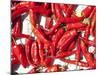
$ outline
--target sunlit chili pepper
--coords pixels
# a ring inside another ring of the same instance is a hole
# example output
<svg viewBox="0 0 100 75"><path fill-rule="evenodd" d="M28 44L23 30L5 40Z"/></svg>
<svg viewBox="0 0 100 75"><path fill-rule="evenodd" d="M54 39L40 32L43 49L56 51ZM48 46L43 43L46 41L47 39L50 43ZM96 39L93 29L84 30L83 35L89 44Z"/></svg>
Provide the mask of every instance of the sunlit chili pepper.
<svg viewBox="0 0 100 75"><path fill-rule="evenodd" d="M24 68L26 68L28 64L25 53L23 46L21 44L17 44L19 45L15 45L13 48L13 51L17 58L20 62Z"/></svg>

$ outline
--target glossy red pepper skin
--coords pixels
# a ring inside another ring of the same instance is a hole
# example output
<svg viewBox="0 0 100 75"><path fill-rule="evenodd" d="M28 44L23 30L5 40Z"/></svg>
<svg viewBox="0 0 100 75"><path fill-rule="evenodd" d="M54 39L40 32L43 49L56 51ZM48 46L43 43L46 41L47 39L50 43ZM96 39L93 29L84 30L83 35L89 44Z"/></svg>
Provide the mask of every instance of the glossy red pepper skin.
<svg viewBox="0 0 100 75"><path fill-rule="evenodd" d="M96 10L96 7L94 7L90 15L89 14L89 19L92 19L94 14L95 14Z"/></svg>
<svg viewBox="0 0 100 75"><path fill-rule="evenodd" d="M93 37L94 36L96 35L93 33L97 32L95 31L96 25L96 14L94 14L92 20L91 18L91 22L90 33Z"/></svg>
<svg viewBox="0 0 100 75"><path fill-rule="evenodd" d="M23 46L20 44L19 45L15 45L13 48L13 51L17 58L20 62L24 68L26 68L28 64L25 53Z"/></svg>
<svg viewBox="0 0 100 75"><path fill-rule="evenodd" d="M81 45L81 50L83 54L86 59L89 66L93 68L97 66L96 65L94 62L94 59L91 55L87 50L85 43L81 40L80 47Z"/></svg>
<svg viewBox="0 0 100 75"><path fill-rule="evenodd" d="M69 45L68 50L73 50L75 48L76 44L76 40L73 40L75 41L71 41L73 42Z"/></svg>
<svg viewBox="0 0 100 75"><path fill-rule="evenodd" d="M57 19L58 18L62 18L63 17L63 13L62 15L61 9L59 4L55 4L55 10Z"/></svg>
<svg viewBox="0 0 100 75"><path fill-rule="evenodd" d="M13 34L17 34L15 33L20 34L21 32L21 16L20 16L17 18L16 19L13 23L12 28L13 26L12 33Z"/></svg>
<svg viewBox="0 0 100 75"><path fill-rule="evenodd" d="M74 39L74 38L77 34L77 31L75 30L71 30L66 32L65 32L61 38L58 43L57 48L59 48L61 51L66 50L66 49L69 45Z"/></svg>
<svg viewBox="0 0 100 75"><path fill-rule="evenodd" d="M45 28L50 29L52 26L53 22L51 18L47 17L46 16Z"/></svg>
<svg viewBox="0 0 100 75"><path fill-rule="evenodd" d="M86 18L87 16L88 18L93 9L93 6L88 6L82 11L82 15Z"/></svg>
<svg viewBox="0 0 100 75"><path fill-rule="evenodd" d="M26 40L25 38L25 51L27 60L30 65L34 66L34 65L31 55L31 48L33 41L31 38L27 38Z"/></svg>
<svg viewBox="0 0 100 75"><path fill-rule="evenodd" d="M56 58L62 58L67 57L71 55L75 54L76 50L72 51L67 51L61 52L56 55Z"/></svg>
<svg viewBox="0 0 100 75"><path fill-rule="evenodd" d="M74 29L78 29L84 27L86 27L86 24L79 22L75 23L71 23L67 24L66 25L67 30Z"/></svg>
<svg viewBox="0 0 100 75"><path fill-rule="evenodd" d="M59 19L56 24L51 28L50 29L47 33L46 31L46 35L50 35L54 33L55 33L55 31L60 25Z"/></svg>
<svg viewBox="0 0 100 75"><path fill-rule="evenodd" d="M30 19L32 30L32 31L41 42L43 41L44 44L49 45L49 42L46 38L44 33L42 32L37 28L36 27L35 19L34 18L33 11L34 10L30 9Z"/></svg>
<svg viewBox="0 0 100 75"><path fill-rule="evenodd" d="M56 45L64 33L64 30L63 29L59 29L52 37L52 42L54 46L55 48L56 46Z"/></svg>
<svg viewBox="0 0 100 75"><path fill-rule="evenodd" d="M78 36L78 38L77 42L78 40L77 45L77 49L75 58L78 63L81 59L81 51L80 42L80 38Z"/></svg>
<svg viewBox="0 0 100 75"><path fill-rule="evenodd" d="M53 64L54 60L54 58L52 57L46 57L43 64L41 64L47 67L51 66Z"/></svg>
<svg viewBox="0 0 100 75"><path fill-rule="evenodd" d="M39 52L38 45L36 41L35 40L32 44L31 49L31 56L33 61L35 65L39 65L40 63L40 59Z"/></svg>
<svg viewBox="0 0 100 75"><path fill-rule="evenodd" d="M64 13L64 17L67 17L67 10L68 12L67 8L68 10L68 5L66 4L61 4L60 6L62 10Z"/></svg>
<svg viewBox="0 0 100 75"><path fill-rule="evenodd" d="M26 34L21 34L15 33L17 34L12 34L12 37L15 38L29 38L31 36Z"/></svg>
<svg viewBox="0 0 100 75"><path fill-rule="evenodd" d="M39 50L39 54L41 62L41 65L43 65L45 58L45 54L44 45L38 38L37 41Z"/></svg>
<svg viewBox="0 0 100 75"><path fill-rule="evenodd" d="M69 5L65 13L66 15L66 17L71 17L72 14L76 6L74 5Z"/></svg>

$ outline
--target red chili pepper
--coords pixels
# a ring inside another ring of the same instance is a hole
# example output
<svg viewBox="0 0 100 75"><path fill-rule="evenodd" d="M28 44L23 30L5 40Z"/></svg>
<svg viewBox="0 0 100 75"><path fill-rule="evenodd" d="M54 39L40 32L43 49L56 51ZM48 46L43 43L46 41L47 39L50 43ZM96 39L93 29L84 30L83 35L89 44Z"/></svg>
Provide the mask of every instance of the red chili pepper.
<svg viewBox="0 0 100 75"><path fill-rule="evenodd" d="M95 36L93 32L95 32L96 20L96 14L94 14L92 20L91 21L90 34L93 36Z"/></svg>
<svg viewBox="0 0 100 75"><path fill-rule="evenodd" d="M37 36L38 40L39 38L42 43L42 40L44 44L49 45L49 41L45 38L45 36L43 32L39 31L40 30L35 27L36 25L34 19L33 10L30 9L30 20L32 28L33 33Z"/></svg>
<svg viewBox="0 0 100 75"><path fill-rule="evenodd" d="M66 17L70 17L72 14L76 6L74 5L69 5L65 13Z"/></svg>
<svg viewBox="0 0 100 75"><path fill-rule="evenodd" d="M46 17L45 28L50 29L52 27L53 21L50 17Z"/></svg>
<svg viewBox="0 0 100 75"><path fill-rule="evenodd" d="M40 63L40 59L39 52L38 45L36 41L35 40L32 44L31 51L31 55L33 62L35 65L39 65Z"/></svg>
<svg viewBox="0 0 100 75"><path fill-rule="evenodd" d="M67 17L67 10L68 12L67 8L68 10L68 5L66 4L61 4L60 6L62 10L64 13L64 17Z"/></svg>
<svg viewBox="0 0 100 75"><path fill-rule="evenodd" d="M20 15L17 19L16 17L16 21L15 19L12 25L13 29L12 30L12 34L17 34L15 33L20 34L21 32L21 17Z"/></svg>
<svg viewBox="0 0 100 75"><path fill-rule="evenodd" d="M74 17L66 17L59 20L61 21L59 22L64 23L74 23L78 22L82 20L82 18Z"/></svg>
<svg viewBox="0 0 100 75"><path fill-rule="evenodd" d="M38 39L37 39L39 51L40 61L41 59L41 66L43 64L45 59L45 55L44 44Z"/></svg>
<svg viewBox="0 0 100 75"><path fill-rule="evenodd" d="M80 47L81 45L81 49L83 54L86 59L86 60L90 67L94 68L96 65L95 65L93 57L91 55L87 50L87 48L84 42L81 40Z"/></svg>
<svg viewBox="0 0 100 75"><path fill-rule="evenodd" d="M52 37L52 42L54 46L55 48L56 46L56 45L64 33L64 30L63 29L59 29Z"/></svg>
<svg viewBox="0 0 100 75"><path fill-rule="evenodd" d="M56 12L55 8L55 4L53 3L51 3L51 10L54 16L56 13L54 12Z"/></svg>
<svg viewBox="0 0 100 75"><path fill-rule="evenodd" d="M94 7L90 15L89 16L90 19L92 19L94 14L95 14L96 10L96 7Z"/></svg>
<svg viewBox="0 0 100 75"><path fill-rule="evenodd" d="M23 46L21 44L17 44L19 45L15 45L13 48L13 51L17 58L20 62L24 68L26 68L28 64L25 53Z"/></svg>
<svg viewBox="0 0 100 75"><path fill-rule="evenodd" d="M25 38L25 51L27 60L30 65L34 66L34 65L31 55L31 48L33 41L31 38L27 38L26 40Z"/></svg>
<svg viewBox="0 0 100 75"><path fill-rule="evenodd" d="M74 29L78 29L84 27L86 27L86 24L79 22L75 23L71 23L67 24L66 25L67 30Z"/></svg>
<svg viewBox="0 0 100 75"><path fill-rule="evenodd" d="M75 54L76 50L72 51L66 51L58 53L57 52L56 58L62 58L67 57L71 55Z"/></svg>
<svg viewBox="0 0 100 75"><path fill-rule="evenodd" d="M73 40L75 41L71 41L73 42L69 45L68 50L73 50L75 48L76 44L76 40Z"/></svg>
<svg viewBox="0 0 100 75"><path fill-rule="evenodd" d="M84 38L85 37L87 40L89 38L90 32L90 25L88 25L85 30Z"/></svg>
<svg viewBox="0 0 100 75"><path fill-rule="evenodd" d="M81 12L82 14L82 16L86 17L90 17L89 16L93 9L93 6L88 6Z"/></svg>
<svg viewBox="0 0 100 75"><path fill-rule="evenodd" d="M30 36L31 35L23 34L19 34L15 33L17 34L12 34L12 37L15 38L29 38Z"/></svg>
<svg viewBox="0 0 100 75"><path fill-rule="evenodd" d="M44 3L44 7L45 9L49 9L50 7L50 3Z"/></svg>
<svg viewBox="0 0 100 75"><path fill-rule="evenodd" d="M52 65L54 61L54 58L52 57L46 57L43 64L44 66L48 66L47 67Z"/></svg>
<svg viewBox="0 0 100 75"><path fill-rule="evenodd" d="M86 45L87 46L94 46L95 48L96 44L95 41L88 40L85 38L81 38L84 42Z"/></svg>
<svg viewBox="0 0 100 75"><path fill-rule="evenodd" d="M59 41L57 47L58 48L62 51L65 50L66 50L66 49L72 41L73 41L77 34L77 31L75 30L71 30L66 32L65 32L62 37Z"/></svg>
<svg viewBox="0 0 100 75"><path fill-rule="evenodd" d="M57 19L58 18L62 18L63 17L63 13L62 15L61 9L59 4L55 4L55 10Z"/></svg>
<svg viewBox="0 0 100 75"><path fill-rule="evenodd" d="M80 42L80 38L78 36L77 48L77 49L75 57L75 58L78 63L81 59L81 51Z"/></svg>

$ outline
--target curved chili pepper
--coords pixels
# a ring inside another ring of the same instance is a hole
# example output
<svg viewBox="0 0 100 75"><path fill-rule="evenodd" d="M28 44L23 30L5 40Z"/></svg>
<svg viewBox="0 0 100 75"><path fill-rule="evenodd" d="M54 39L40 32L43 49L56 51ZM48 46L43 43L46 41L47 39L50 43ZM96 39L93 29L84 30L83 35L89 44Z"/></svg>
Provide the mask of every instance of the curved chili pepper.
<svg viewBox="0 0 100 75"><path fill-rule="evenodd" d="M74 39L77 34L76 30L72 30L65 32L62 37L59 41L57 47L58 48L62 51L65 50L66 50L66 49L69 45Z"/></svg>
<svg viewBox="0 0 100 75"><path fill-rule="evenodd" d="M45 57L44 45L38 38L37 41L39 50L39 54L41 62L41 65L44 63Z"/></svg>
<svg viewBox="0 0 100 75"><path fill-rule="evenodd" d="M76 51L76 50L72 51L67 51L61 52L56 55L56 58L62 58L67 57L74 54Z"/></svg>
<svg viewBox="0 0 100 75"><path fill-rule="evenodd" d="M93 6L88 6L83 10L82 10L81 14L82 12L82 16L86 17L90 17L89 16L93 9Z"/></svg>
<svg viewBox="0 0 100 75"><path fill-rule="evenodd" d="M35 65L39 65L40 63L40 59L39 52L38 45L36 41L35 40L32 44L31 51L31 55L33 62Z"/></svg>
<svg viewBox="0 0 100 75"><path fill-rule="evenodd" d="M82 52L87 61L87 63L88 63L90 67L94 68L96 66L94 62L94 59L91 55L87 50L85 43L81 40L81 43L80 44Z"/></svg>
<svg viewBox="0 0 100 75"><path fill-rule="evenodd" d="M66 26L67 30L74 29L78 29L83 27L87 27L86 26L84 23L78 22L76 23L72 23L66 24Z"/></svg>
<svg viewBox="0 0 100 75"><path fill-rule="evenodd" d="M34 20L33 10L31 8L30 11L30 20L32 28L33 33L37 36L38 40L39 38L41 42L44 41L42 42L48 46L49 44L49 42L45 37L43 32L39 31L40 30L35 27L36 25L35 21Z"/></svg>
<svg viewBox="0 0 100 75"><path fill-rule="evenodd" d="M30 65L34 66L34 65L31 55L31 48L33 41L31 38L27 38L26 40L25 38L25 51L27 60Z"/></svg>
<svg viewBox="0 0 100 75"><path fill-rule="evenodd" d="M64 33L64 30L63 29L59 29L52 37L52 42L54 46L55 49L56 45ZM57 50L56 51L57 53Z"/></svg>
<svg viewBox="0 0 100 75"><path fill-rule="evenodd" d="M17 44L19 45L15 45L13 48L13 51L17 58L20 62L24 68L26 68L28 64L24 50L24 49L21 44Z"/></svg>

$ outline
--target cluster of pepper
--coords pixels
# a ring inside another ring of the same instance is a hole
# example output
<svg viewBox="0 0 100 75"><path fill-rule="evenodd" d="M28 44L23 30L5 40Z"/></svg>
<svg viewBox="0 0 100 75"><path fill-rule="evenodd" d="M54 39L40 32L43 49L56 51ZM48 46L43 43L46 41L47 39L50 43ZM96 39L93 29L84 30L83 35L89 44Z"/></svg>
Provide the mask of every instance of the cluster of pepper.
<svg viewBox="0 0 100 75"><path fill-rule="evenodd" d="M89 6L89 5L80 12L81 14L81 16L76 15L75 10L77 9L78 5L67 4L47 3L30 2L12 1L11 10L11 18L12 28L11 33L12 31L11 38L11 58L12 70L14 73L15 67L16 64L17 66L20 64L25 68L30 65L33 67L31 71L27 72L30 73L49 72L51 72L64 71L68 69L68 67L59 65L56 64L56 65L53 64L56 59L59 59L64 62L69 64L73 64L77 66L84 67L85 67L88 69L95 69L96 67L95 49L94 50L90 52L89 49L91 46L95 48L96 45L95 46L96 22L96 7L94 6ZM27 34L22 34L22 30L23 26L22 22L23 15L25 15L28 14L29 16L29 20L31 24L31 29L34 35L34 36ZM45 27L44 28L41 24L40 26L41 18L43 15L46 19L45 23ZM16 41L21 38L25 38L25 44L23 43L17 44ZM74 54L75 54L75 59L73 60L66 58ZM90 35L91 36L94 38L93 40L89 39ZM87 61L81 61L83 60L83 56L86 60Z"/></svg>

